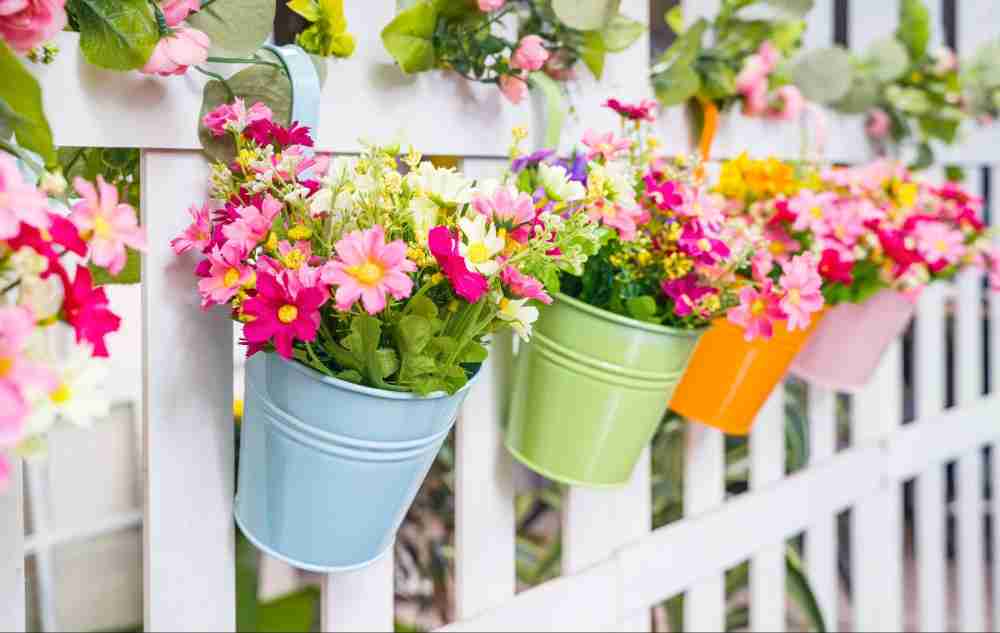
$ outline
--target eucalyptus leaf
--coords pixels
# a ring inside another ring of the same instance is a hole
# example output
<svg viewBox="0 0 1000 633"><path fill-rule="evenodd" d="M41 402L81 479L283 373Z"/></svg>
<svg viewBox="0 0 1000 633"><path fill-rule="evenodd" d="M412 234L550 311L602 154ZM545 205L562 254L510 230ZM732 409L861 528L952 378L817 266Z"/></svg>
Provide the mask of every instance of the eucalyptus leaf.
<svg viewBox="0 0 1000 633"><path fill-rule="evenodd" d="M886 98L892 106L902 111L910 114L919 115L925 114L931 110L933 105L926 93L919 89L892 85L886 91Z"/></svg>
<svg viewBox="0 0 1000 633"><path fill-rule="evenodd" d="M813 8L815 3L814 0L764 0L766 4L781 12L787 19L803 19Z"/></svg>
<svg viewBox="0 0 1000 633"><path fill-rule="evenodd" d="M80 32L80 47L88 62L99 67L122 71L140 68L146 63L160 38L159 32L150 3L146 0L72 0L67 7L76 18Z"/></svg>
<svg viewBox="0 0 1000 633"><path fill-rule="evenodd" d="M880 83L868 76L855 75L850 88L844 96L832 104L833 108L841 112L849 114L857 114L864 113L878 105L880 100Z"/></svg>
<svg viewBox="0 0 1000 633"><path fill-rule="evenodd" d="M244 56L251 55L265 43L273 28L276 10L276 0L216 0L204 9L189 16L187 20L190 25L206 33L211 41L210 54L220 56Z"/></svg>
<svg viewBox="0 0 1000 633"><path fill-rule="evenodd" d="M850 56L844 49L837 47L822 49L815 49L804 54L790 67L791 80L800 90L806 99L824 104L835 102L845 96L851 88L854 71Z"/></svg>
<svg viewBox="0 0 1000 633"><path fill-rule="evenodd" d="M261 65L254 65L241 70L226 81L236 96L244 99L248 107L257 102L262 102L272 110L274 121L287 125L290 121L292 92L290 82L282 69ZM234 155L235 149L232 139L227 135L220 137L214 136L199 122L199 135L205 153L214 160L229 161ZM219 80L213 80L206 83L203 92L203 101L199 121L210 111L220 105L231 101L230 96L224 85Z"/></svg>
<svg viewBox="0 0 1000 633"><path fill-rule="evenodd" d="M381 37L384 47L393 57L405 73L415 73L429 70L435 67L436 61L433 39L438 17L437 4L431 0L421 0L398 14L381 32Z"/></svg>
<svg viewBox="0 0 1000 633"><path fill-rule="evenodd" d="M926 55L931 35L931 23L929 11L922 0L899 0L900 14L899 25L895 34L896 38L906 47L912 60L919 61Z"/></svg>
<svg viewBox="0 0 1000 633"><path fill-rule="evenodd" d="M584 31L601 30L619 12L620 0L552 0L551 4L553 12L562 23L571 28Z"/></svg>
<svg viewBox="0 0 1000 633"><path fill-rule="evenodd" d="M879 39L870 46L865 59L865 64L871 76L875 79L882 82L891 82L902 76L908 69L910 62L907 50L898 40L892 37Z"/></svg>
<svg viewBox="0 0 1000 633"><path fill-rule="evenodd" d="M601 31L604 47L607 52L622 52L638 40L646 30L646 25L621 14L617 14L607 23Z"/></svg>
<svg viewBox="0 0 1000 633"><path fill-rule="evenodd" d="M18 143L22 147L38 154L48 166L54 166L58 160L53 142L52 133L44 112L41 89L37 81L24 67L18 58L5 42L0 40L0 87L0 127L4 127L13 132Z"/></svg>

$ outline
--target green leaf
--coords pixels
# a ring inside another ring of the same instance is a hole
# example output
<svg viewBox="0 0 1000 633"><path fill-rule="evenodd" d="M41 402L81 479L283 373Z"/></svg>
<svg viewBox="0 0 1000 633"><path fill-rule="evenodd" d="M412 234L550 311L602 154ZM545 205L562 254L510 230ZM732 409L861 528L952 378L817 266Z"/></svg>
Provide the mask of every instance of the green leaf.
<svg viewBox="0 0 1000 633"><path fill-rule="evenodd" d="M914 160L908 167L911 171L920 171L932 165L934 161L934 155L932 147L926 142L918 143L917 150L917 156ZM874 295L874 291L869 295L859 298L860 302L866 299L870 296Z"/></svg>
<svg viewBox="0 0 1000 633"><path fill-rule="evenodd" d="M906 48L895 38L889 37L874 42L870 47L866 55L865 64L874 79L881 82L891 82L902 76L908 69L910 61Z"/></svg>
<svg viewBox="0 0 1000 633"><path fill-rule="evenodd" d="M481 363L485 362L488 356L488 349L481 344L475 341L470 341L464 347L458 357L458 362L470 364Z"/></svg>
<svg viewBox="0 0 1000 633"><path fill-rule="evenodd" d="M552 0L551 4L553 12L562 23L571 28L584 31L598 30L603 28L619 12L620 0Z"/></svg>
<svg viewBox="0 0 1000 633"><path fill-rule="evenodd" d="M378 388L385 388L384 372L388 367L388 360L379 348L381 336L381 321L375 317L365 314L353 316L351 323L350 348L354 356L362 360L361 372L369 385Z"/></svg>
<svg viewBox="0 0 1000 633"><path fill-rule="evenodd" d="M116 275L110 274L106 269L90 264L88 266L92 274L94 285L126 285L139 283L141 280L141 257L139 253L131 248L127 248L127 258L124 268Z"/></svg>
<svg viewBox="0 0 1000 633"><path fill-rule="evenodd" d="M880 98L880 84L869 76L856 75L853 80L850 88L846 94L840 99L831 104L833 108L841 112L852 114L864 113L878 105Z"/></svg>
<svg viewBox="0 0 1000 633"><path fill-rule="evenodd" d="M377 363L377 367L381 374L381 378L387 378L398 371L400 365L398 356L395 350L388 348L381 348L376 351L375 356Z"/></svg>
<svg viewBox="0 0 1000 633"><path fill-rule="evenodd" d="M345 381L357 384L361 384L363 381L363 376L356 370L351 369L347 370L344 370L336 374L337 378Z"/></svg>
<svg viewBox="0 0 1000 633"><path fill-rule="evenodd" d="M456 18L481 13L475 0L435 0L438 11L442 16L450 18Z"/></svg>
<svg viewBox="0 0 1000 633"><path fill-rule="evenodd" d="M786 586L789 596L802 610L812 629L819 633L826 633L827 629L824 617L809 583L804 566L795 549L791 547L786 547Z"/></svg>
<svg viewBox="0 0 1000 633"><path fill-rule="evenodd" d="M99 67L121 71L137 69L146 63L160 38L158 28L150 4L147 0L73 0L68 8L76 18L80 32L80 47L88 62Z"/></svg>
<svg viewBox="0 0 1000 633"><path fill-rule="evenodd" d="M765 0L765 4L769 5L775 9L786 19L802 19L814 8L814 0Z"/></svg>
<svg viewBox="0 0 1000 633"><path fill-rule="evenodd" d="M850 56L844 49L837 47L822 49L816 49L803 54L790 69L791 80L800 90L806 99L824 104L834 102L844 97L852 87L853 69Z"/></svg>
<svg viewBox="0 0 1000 633"><path fill-rule="evenodd" d="M314 23L297 36L296 41L306 52L326 57L334 56L343 58L350 57L357 46L353 35L347 32L347 23L342 0L294 0L288 6Z"/></svg>
<svg viewBox="0 0 1000 633"><path fill-rule="evenodd" d="M666 12L664 18L667 25L675 34L680 35L684 29L684 22L682 6L677 4Z"/></svg>
<svg viewBox="0 0 1000 633"><path fill-rule="evenodd" d="M432 336L432 329L430 319L416 314L410 314L402 317L396 327L398 335L400 349L404 355L421 353L430 341Z"/></svg>
<svg viewBox="0 0 1000 633"><path fill-rule="evenodd" d="M626 299L626 306L629 316L640 321L651 322L659 322L656 316L658 309L655 299L647 295L642 296Z"/></svg>
<svg viewBox="0 0 1000 633"><path fill-rule="evenodd" d="M411 7L399 13L380 33L385 48L406 73L416 73L435 68L436 58L432 39L437 25L438 11L436 4L429 0L422 0Z"/></svg>
<svg viewBox="0 0 1000 633"><path fill-rule="evenodd" d="M727 98L736 93L735 79L736 75L732 69L725 61L713 58L705 60L698 65L700 73L702 85L700 90L703 95L712 100L719 100Z"/></svg>
<svg viewBox="0 0 1000 633"><path fill-rule="evenodd" d="M211 40L210 54L220 56L247 56L252 54L265 43L273 28L276 10L276 0L216 0L202 10L189 16L187 20L192 26L206 33Z"/></svg>
<svg viewBox="0 0 1000 633"><path fill-rule="evenodd" d="M600 79L602 75L607 51L602 35L600 31L587 31L583 37L583 44L580 53L580 57L596 79Z"/></svg>
<svg viewBox="0 0 1000 633"><path fill-rule="evenodd" d="M922 0L900 0L900 21L895 36L907 49L911 59L916 62L922 60L926 54L931 35L931 27L929 11Z"/></svg>
<svg viewBox="0 0 1000 633"><path fill-rule="evenodd" d="M438 309L436 305L432 300L425 296L421 296L408 301L406 309L408 313L422 316L428 319L436 319L438 316Z"/></svg>
<svg viewBox="0 0 1000 633"><path fill-rule="evenodd" d="M663 106L670 106L682 103L696 94L701 87L701 81L698 75L691 67L675 64L663 72L653 76L653 86L657 98Z"/></svg>
<svg viewBox="0 0 1000 633"><path fill-rule="evenodd" d="M5 42L0 41L0 77L4 77L0 84L0 121L13 132L17 141L20 146L41 156L47 166L55 166L57 158L50 128L44 112L41 89L36 79L28 72Z"/></svg>
<svg viewBox="0 0 1000 633"><path fill-rule="evenodd" d="M400 375L400 381L405 382L413 381L418 377L436 372L438 365L437 361L432 357L425 355L418 354L404 356L401 366Z"/></svg>
<svg viewBox="0 0 1000 633"><path fill-rule="evenodd" d="M601 32L605 50L609 52L619 52L623 51L633 44L646 30L646 25L621 14L616 14L604 27Z"/></svg>
<svg viewBox="0 0 1000 633"><path fill-rule="evenodd" d="M315 22L319 20L320 14L319 6L316 0L291 0L285 5L291 10L311 22Z"/></svg>
<svg viewBox="0 0 1000 633"><path fill-rule="evenodd" d="M292 92L290 82L282 69L261 65L255 65L244 69L229 78L227 82L236 97L242 97L249 106L257 102L262 102L272 110L276 122L288 125L290 120ZM224 85L215 79L205 83L202 107L199 119L199 135L205 153L212 159L223 161L231 160L235 152L233 140L229 135L214 137L200 122L204 115L219 105L232 100Z"/></svg>
<svg viewBox="0 0 1000 633"><path fill-rule="evenodd" d="M948 119L937 116L926 116L918 118L918 123L921 130L926 137L940 140L948 144L952 144L956 139L961 120Z"/></svg>

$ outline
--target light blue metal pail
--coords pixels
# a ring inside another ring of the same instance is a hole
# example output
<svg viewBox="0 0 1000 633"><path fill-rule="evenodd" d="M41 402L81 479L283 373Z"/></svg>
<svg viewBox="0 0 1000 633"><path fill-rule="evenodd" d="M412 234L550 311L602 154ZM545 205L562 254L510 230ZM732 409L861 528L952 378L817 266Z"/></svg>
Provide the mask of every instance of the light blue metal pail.
<svg viewBox="0 0 1000 633"><path fill-rule="evenodd" d="M328 377L271 353L259 353L248 360L244 414L241 431L239 475L235 514L240 529L258 548L299 568L319 572L346 571L373 563L392 547L396 533L452 425L472 381L456 394L424 397L369 388Z"/></svg>

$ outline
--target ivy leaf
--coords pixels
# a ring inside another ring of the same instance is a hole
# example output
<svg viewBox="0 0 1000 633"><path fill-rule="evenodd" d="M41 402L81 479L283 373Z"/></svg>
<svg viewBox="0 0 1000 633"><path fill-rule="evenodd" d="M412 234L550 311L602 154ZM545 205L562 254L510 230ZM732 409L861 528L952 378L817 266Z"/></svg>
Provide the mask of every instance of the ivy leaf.
<svg viewBox="0 0 1000 633"><path fill-rule="evenodd" d="M381 37L384 47L393 57L405 73L415 73L434 69L436 62L436 56L432 39L437 25L438 11L436 3L430 0L423 0L401 12L382 30Z"/></svg>
<svg viewBox="0 0 1000 633"><path fill-rule="evenodd" d="M802 55L790 70L791 80L800 90L806 99L823 104L835 102L845 96L851 88L854 72L850 56L845 50L839 47L812 50Z"/></svg>
<svg viewBox="0 0 1000 633"><path fill-rule="evenodd" d="M625 50L638 40L646 30L646 25L621 14L616 14L604 27L601 31L604 49L609 52L620 52Z"/></svg>
<svg viewBox="0 0 1000 633"><path fill-rule="evenodd" d="M0 41L0 75L3 79L0 84L0 127L6 127L13 132L19 145L40 155L47 166L54 166L58 160L52 137L52 133L44 113L41 90L37 81L23 66L17 57L4 41Z"/></svg>
<svg viewBox="0 0 1000 633"><path fill-rule="evenodd" d="M244 69L232 76L227 81L235 96L243 98L249 106L259 101L268 106L273 112L275 121L287 125L290 121L291 100L292 96L290 82L282 69L261 65L255 65ZM205 84L201 112L199 118L199 136L205 153L212 159L227 162L236 154L234 144L230 136L214 137L200 122L204 115L219 105L228 103L232 100L225 86L219 80L211 80Z"/></svg>
<svg viewBox="0 0 1000 633"><path fill-rule="evenodd" d="M158 28L148 0L72 0L69 10L76 18L80 32L80 47L87 61L96 66L113 70L125 71L140 68L146 63L160 38Z"/></svg>
<svg viewBox="0 0 1000 633"><path fill-rule="evenodd" d="M931 35L931 27L929 11L922 0L900 0L900 21L895 36L907 49L912 60L919 61L923 59L926 54Z"/></svg>
<svg viewBox="0 0 1000 633"><path fill-rule="evenodd" d="M600 30L619 12L620 0L552 0L551 5L556 17L564 24L570 28L585 31Z"/></svg>
<svg viewBox="0 0 1000 633"><path fill-rule="evenodd" d="M206 33L211 40L210 54L221 56L249 56L265 43L273 28L276 10L276 0L215 0L212 4L200 11L189 16L187 20L191 26Z"/></svg>
<svg viewBox="0 0 1000 633"><path fill-rule="evenodd" d="M881 82L891 82L897 79L907 71L910 61L907 50L897 39L890 37L875 41L868 50L865 61L865 65L874 79Z"/></svg>

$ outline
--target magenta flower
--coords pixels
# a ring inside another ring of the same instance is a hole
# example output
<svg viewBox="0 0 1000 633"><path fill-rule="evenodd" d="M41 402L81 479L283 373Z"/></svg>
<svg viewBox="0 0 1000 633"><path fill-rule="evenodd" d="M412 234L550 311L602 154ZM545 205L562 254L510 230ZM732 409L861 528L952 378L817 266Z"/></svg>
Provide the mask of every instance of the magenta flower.
<svg viewBox="0 0 1000 633"><path fill-rule="evenodd" d="M535 299L545 304L551 304L553 300L547 292L541 282L535 278L522 273L512 266L507 266L501 270L501 280L511 291L515 295L522 298Z"/></svg>
<svg viewBox="0 0 1000 633"><path fill-rule="evenodd" d="M631 104L623 102L613 98L607 100L603 105L613 110L621 116L631 120L640 120L650 122L655 122L656 118L656 110L658 107L658 102L651 99L643 99L639 102L635 104Z"/></svg>
<svg viewBox="0 0 1000 633"><path fill-rule="evenodd" d="M751 286L745 286L739 293L740 304L729 310L727 317L730 322L744 329L744 339L749 342L759 337L766 339L773 337L773 322L783 319L785 315L779 304L780 298L775 293L771 283L768 279L759 290Z"/></svg>
<svg viewBox="0 0 1000 633"><path fill-rule="evenodd" d="M212 234L211 213L207 204L199 208L193 205L188 210L192 218L192 222L181 235L171 241L171 247L177 255L192 249L203 251L211 244Z"/></svg>
<svg viewBox="0 0 1000 633"><path fill-rule="evenodd" d="M541 69L550 56L550 52L544 47L544 40L538 35L532 34L522 38L519 43L510 60L510 65L514 68L530 72Z"/></svg>
<svg viewBox="0 0 1000 633"><path fill-rule="evenodd" d="M202 307L206 309L212 306L228 303L242 288L252 286L255 279L255 274L252 268L246 265L243 260L245 253L236 242L228 242L220 248L216 246L207 257L210 267L207 276L198 281L198 290L202 297Z"/></svg>
<svg viewBox="0 0 1000 633"><path fill-rule="evenodd" d="M965 253L964 238L962 232L951 228L942 222L923 222L918 224L913 232L917 250L920 255L928 264L933 272L937 272L959 261Z"/></svg>
<svg viewBox="0 0 1000 633"><path fill-rule="evenodd" d="M78 177L74 180L74 187L83 200L74 205L70 219L83 234L87 235L90 247L91 260L95 265L105 268L115 276L123 269L127 259L127 246L140 251L146 248L146 238L144 230L138 225L135 209L126 203L119 203L119 196L117 188L105 182L100 174L97 178L97 189L89 182Z"/></svg>
<svg viewBox="0 0 1000 633"><path fill-rule="evenodd" d="M201 64L205 62L208 56L208 50L211 44L209 37L203 32L193 28L185 27L175 27L172 34L160 39L146 63L140 70L143 73L163 76L178 75L186 73L189 66Z"/></svg>
<svg viewBox="0 0 1000 633"><path fill-rule="evenodd" d="M780 306L786 316L788 330L805 329L809 326L812 314L820 310L824 304L824 299L821 291L822 279L817 269L817 263L812 253L806 253L795 257L784 268L784 273L778 281L785 292L780 302Z"/></svg>
<svg viewBox="0 0 1000 633"><path fill-rule="evenodd" d="M702 298L708 295L716 294L717 289L707 286L700 286L697 282L697 275L689 274L684 277L672 280L662 280L661 289L665 295L671 298L674 304L674 312L677 316L684 317L690 315L695 309Z"/></svg>
<svg viewBox="0 0 1000 633"><path fill-rule="evenodd" d="M582 141L584 145L588 147L588 151L586 156L587 160L593 160L595 157L600 156L608 161L615 159L618 155L627 150L631 147L631 140L623 137L618 139L613 132L600 134L589 128L584 134Z"/></svg>
<svg viewBox="0 0 1000 633"><path fill-rule="evenodd" d="M66 0L0 0L0 39L4 40L17 52L23 54L53 37L67 25L67 16L64 8Z"/></svg>
<svg viewBox="0 0 1000 633"><path fill-rule="evenodd" d="M834 206L836 195L831 192L816 193L810 190L803 190L788 201L788 210L796 215L792 229L799 231L807 230L821 235L825 232L827 224L827 218Z"/></svg>
<svg viewBox="0 0 1000 633"><path fill-rule="evenodd" d="M701 222L696 221L685 224L677 245L687 254L693 258L699 263L706 265L712 265L730 256L730 249L723 241L706 232Z"/></svg>
<svg viewBox="0 0 1000 633"><path fill-rule="evenodd" d="M280 211L282 207L282 203L269 194L262 201L260 208L252 205L238 208L237 212L239 217L231 223L224 226L221 231L226 239L235 242L246 252L252 251L268 235L274 218Z"/></svg>
<svg viewBox="0 0 1000 633"><path fill-rule="evenodd" d="M50 222L48 212L48 198L34 186L24 181L15 161L10 155L3 153L0 157L0 240L16 237L20 231L19 226L22 222L30 226L41 229L48 228Z"/></svg>
<svg viewBox="0 0 1000 633"><path fill-rule="evenodd" d="M263 272L257 279L257 294L242 303L242 312L253 319L244 326L244 335L249 345L249 354L259 351L263 345L269 342L273 344L280 355L289 360L293 355L293 344L295 340L310 342L315 340L320 321L319 308L325 300L321 291L315 288L305 288L293 293L279 279Z"/></svg>
<svg viewBox="0 0 1000 633"><path fill-rule="evenodd" d="M257 102L247 109L242 98L237 97L232 104L222 104L204 116L202 122L212 135L217 137L222 136L229 130L240 134L250 124L263 119L270 120L273 115L271 110L261 102Z"/></svg>
<svg viewBox="0 0 1000 633"><path fill-rule="evenodd" d="M335 296L337 310L348 311L360 299L366 311L373 315L385 310L387 303L386 298L387 294L400 301L412 293L413 282L407 273L416 271L416 264L406 258L406 243L402 240L396 240L386 245L383 227L376 225L370 229L350 232L334 245L338 258L324 265L322 276L322 282L338 286Z"/></svg>
<svg viewBox="0 0 1000 633"><path fill-rule="evenodd" d="M682 206L684 202L684 198L682 189L678 183L670 180L660 182L656 175L651 172L647 172L643 177L646 198L662 210L671 210L676 209Z"/></svg>
<svg viewBox="0 0 1000 633"><path fill-rule="evenodd" d="M499 226L511 230L535 219L535 209L533 199L528 193L519 192L514 186L498 186L490 196L477 195L472 198L472 206L479 213Z"/></svg>
<svg viewBox="0 0 1000 633"><path fill-rule="evenodd" d="M74 281L70 282L66 274L62 273L64 292L63 314L66 320L74 329L77 343L85 341L93 346L94 356L107 358L109 355L104 338L108 334L116 331L120 328L121 319L109 309L109 304L104 287L95 287L89 268L81 266L76 268Z"/></svg>
<svg viewBox="0 0 1000 633"><path fill-rule="evenodd" d="M429 232L428 245L442 272L448 279L456 294L470 303L475 303L488 291L489 285L485 276L477 272L469 270L467 263L460 253L459 241L446 226L436 226Z"/></svg>

